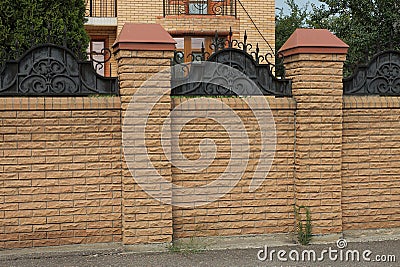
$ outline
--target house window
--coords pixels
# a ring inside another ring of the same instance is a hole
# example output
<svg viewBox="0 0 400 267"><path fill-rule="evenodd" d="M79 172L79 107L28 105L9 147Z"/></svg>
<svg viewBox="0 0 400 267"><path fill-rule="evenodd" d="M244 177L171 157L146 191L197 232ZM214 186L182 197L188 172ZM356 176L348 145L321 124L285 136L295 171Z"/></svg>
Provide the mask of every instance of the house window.
<svg viewBox="0 0 400 267"><path fill-rule="evenodd" d="M107 40L104 38L94 38L90 41L88 49L88 58L89 60L93 59L93 66L96 71L99 75L106 76L110 76L110 68L108 63L106 62L110 55L106 54L104 49L108 47L107 44Z"/></svg>
<svg viewBox="0 0 400 267"><path fill-rule="evenodd" d="M206 1L194 1L190 0L188 3L188 14L208 14L208 2Z"/></svg>
<svg viewBox="0 0 400 267"><path fill-rule="evenodd" d="M193 59L194 61L198 61L201 57L201 51L203 44L206 52L210 52L209 46L210 46L212 37L190 36L186 36L184 37L176 37L174 38L177 43L176 46L176 50L179 51L183 52L184 56L184 62L190 62L192 61L192 57L189 55L193 55Z"/></svg>

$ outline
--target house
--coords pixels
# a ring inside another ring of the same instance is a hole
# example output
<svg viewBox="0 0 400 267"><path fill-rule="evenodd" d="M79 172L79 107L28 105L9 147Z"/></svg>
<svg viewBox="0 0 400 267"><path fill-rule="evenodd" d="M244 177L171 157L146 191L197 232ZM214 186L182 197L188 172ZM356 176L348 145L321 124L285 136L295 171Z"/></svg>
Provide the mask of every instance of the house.
<svg viewBox="0 0 400 267"><path fill-rule="evenodd" d="M248 36L247 42L253 45L252 49L255 50L255 44L259 44L261 54L271 53L274 49L275 39L275 1L269 0L153 0L149 1L143 0L86 0L87 7L86 11L87 21L85 27L90 37L90 43L89 50L94 51L100 51L104 48L111 48L123 26L126 22L137 23L156 23L163 26L177 42L176 48L186 54L199 52L203 43L207 51L217 30L220 38L227 37L231 28L235 39L243 38L245 30ZM111 60L112 64L105 67L105 75L111 72L116 75L115 60ZM190 59L186 55L186 60Z"/></svg>

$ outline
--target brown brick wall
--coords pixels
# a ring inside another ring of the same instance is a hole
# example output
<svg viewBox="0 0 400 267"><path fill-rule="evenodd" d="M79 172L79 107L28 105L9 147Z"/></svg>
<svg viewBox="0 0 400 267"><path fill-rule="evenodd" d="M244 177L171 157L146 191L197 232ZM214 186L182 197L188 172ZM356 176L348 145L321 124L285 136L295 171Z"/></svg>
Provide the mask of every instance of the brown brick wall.
<svg viewBox="0 0 400 267"><path fill-rule="evenodd" d="M158 17L155 22L159 24L165 29L172 35L201 35L214 36L216 31L220 32L228 33L231 26L234 33L240 33L239 20L232 16L226 16L222 17L216 16L192 15L185 16L176 16Z"/></svg>
<svg viewBox="0 0 400 267"><path fill-rule="evenodd" d="M240 20L240 33L242 37L245 31L247 31L248 38L248 42L253 45L252 51L255 51L255 47L258 42L260 49L261 56L267 53L271 53L275 52L275 1L271 0L241 0L245 10L240 6L237 2L237 13ZM268 45L257 30L248 16L245 11L246 10L251 17L261 33L265 38L271 46L273 51L272 52ZM274 62L274 58L268 57L269 61Z"/></svg>
<svg viewBox="0 0 400 267"><path fill-rule="evenodd" d="M293 95L297 103L296 118L296 191L295 196L297 205L304 205L310 207L313 224L313 234L338 233L342 231L341 191L342 137L342 69L345 55L323 54L300 54L285 58L287 77L293 80Z"/></svg>
<svg viewBox="0 0 400 267"><path fill-rule="evenodd" d="M120 100L114 97L96 98L50 98L0 98L0 155L1 159L0 174L0 248L7 248L105 242L117 242L121 240L121 137Z"/></svg>
<svg viewBox="0 0 400 267"><path fill-rule="evenodd" d="M172 98L164 90L170 88L170 72L166 72L161 80L150 82L136 104L144 106L153 104L149 97L165 93L155 105L145 127L146 135L145 148L133 156L134 171L128 168L127 155L123 155L122 126L133 125L131 143L135 147L140 140L137 130L144 125L139 114L128 115L129 103L143 83L159 71L168 69L174 51L134 51L118 50L116 55L120 88L120 97L30 98L0 98L0 248L7 248L106 242L120 242L127 244L170 242L173 237L220 236L278 233L291 233L295 222L293 204L310 206L314 234L340 233L344 230L399 227L400 179L399 155L400 129L400 97L347 97L342 95L342 67L346 56L327 54L301 54L285 58L287 75L293 81L293 98L258 97L236 98L215 98L216 106L197 106L198 98ZM176 197L168 186L169 182L190 187L206 184L218 178L224 171L232 154L230 137L220 124L210 119L196 119L185 125L181 131L176 130L173 123L165 129L173 136L167 147L171 149L171 155L166 155L161 144L161 127L173 108L189 100L193 103L171 120L186 118L186 111L208 110L223 104L227 105L243 120L250 142L250 162L239 153L234 156L246 165L246 171L237 185L222 198L205 205L186 208L168 204ZM265 110L262 100L267 100L274 116L277 136L277 145L272 167L262 184L255 192L249 192L249 185L260 157L260 129L251 110L244 100L255 100L257 110ZM211 165L201 172L184 172L172 166L167 156L172 156L180 149L188 159L199 159L199 143L207 137L215 141L217 153ZM150 196L134 179L153 167L167 181L163 184L149 183L156 190L162 188L165 203ZM127 115L127 125L122 120ZM148 154L151 162L146 161Z"/></svg>
<svg viewBox="0 0 400 267"><path fill-rule="evenodd" d="M163 0L147 1L123 0L118 0L118 33L122 29L123 25L128 22L139 23L160 23L168 32L183 31L194 28L199 32L205 31L211 29L212 33L216 30L221 31L229 30L229 25L243 37L244 32L247 31L249 37L248 42L252 43L254 52L256 43L260 45L261 54L271 53L270 49L256 29L242 7L237 2L237 20L233 17L203 16L203 19L199 19L197 15L183 16L169 16L167 19L163 18ZM274 49L275 45L275 1L269 0L241 0L244 6L263 35ZM193 19L186 18L191 16Z"/></svg>
<svg viewBox="0 0 400 267"><path fill-rule="evenodd" d="M128 167L133 167L126 165L126 155L123 161L123 200L122 204L123 214L123 244L129 244L163 242L168 242L172 241L172 207L155 199L144 191L135 181ZM136 142L141 139L135 136L135 127L141 127L144 123L137 117L131 117L132 113L126 113L132 97L146 80L150 79L156 73L170 66L170 60L173 56L173 51L119 51L116 55L118 66L118 72L120 83L121 104L123 117L128 118L124 125L132 125L132 130L126 130L126 134L130 133L133 137L128 137L124 140L128 142ZM171 181L171 167L164 154L160 141L160 133L159 128L163 123L170 110L171 102L168 94L156 104L155 109L146 125L146 133L149 137L146 139L147 151L143 150L137 154L129 156L141 159L134 163L135 167L145 170L151 168L143 159L147 158L147 152L151 155L153 165L157 170L167 181ZM165 87L170 88L170 79L167 75L164 82L158 82L147 89L148 95L158 95ZM154 104L145 96L144 94L141 100L143 104ZM171 194L166 189L166 198L170 198ZM160 187L160 184L154 184L155 187ZM136 109L130 108L131 112Z"/></svg>
<svg viewBox="0 0 400 267"><path fill-rule="evenodd" d="M375 97L359 96L357 97L344 97L343 123L342 178L343 189L342 196L343 220L343 230L349 230L375 228L387 228L400 227L400 141L400 97Z"/></svg>
<svg viewBox="0 0 400 267"><path fill-rule="evenodd" d="M135 23L155 23L156 17L163 16L163 1L161 0L150 1L124 0L118 0L118 32L120 32L124 24L128 22Z"/></svg>
<svg viewBox="0 0 400 267"><path fill-rule="evenodd" d="M196 159L200 157L199 142L205 138L213 139L217 147L217 153L214 161L206 168L200 172L183 171L175 167L172 168L172 179L175 184L189 188L207 184L220 177L225 170L231 157L241 161L244 166L234 166L239 169L244 168L246 172L235 187L227 194L220 199L207 205L194 208L173 207L174 238L201 236L222 236L275 233L288 233L293 230L294 220L293 212L294 196L294 180L293 176L294 166L294 118L295 102L289 98L268 98L276 124L277 138L277 149L270 172L262 184L259 189L254 192L249 192L249 186L260 157L261 143L260 129L252 111L241 98L223 98L218 100L229 106L243 120L250 142L250 158L246 167L247 160L246 153L238 153L238 148L230 148L233 141L220 123L210 119L194 119L179 132L177 129L172 129L172 138L178 140L179 145L173 145L173 154L180 150L189 159ZM185 119L188 113L202 110L201 105L192 99L187 110L179 108L179 115L174 115L174 120ZM174 98L173 107L185 102L187 98ZM265 109L264 105L259 105L258 109ZM202 105L208 110L212 108ZM216 104L218 108L222 104ZM220 117L222 121L227 119Z"/></svg>

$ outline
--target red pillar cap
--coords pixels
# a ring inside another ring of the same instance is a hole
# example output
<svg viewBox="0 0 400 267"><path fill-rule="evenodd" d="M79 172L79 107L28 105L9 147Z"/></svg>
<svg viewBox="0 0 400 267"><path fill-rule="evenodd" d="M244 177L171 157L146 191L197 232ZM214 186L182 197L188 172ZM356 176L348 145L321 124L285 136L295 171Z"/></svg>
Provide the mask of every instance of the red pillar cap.
<svg viewBox="0 0 400 267"><path fill-rule="evenodd" d="M126 50L135 50L158 51L170 51L175 50L175 46L176 42L171 36L161 25L157 24L146 24L142 23L138 24L134 23L126 23L123 27L114 44L113 43L114 53L121 49Z"/></svg>
<svg viewBox="0 0 400 267"><path fill-rule="evenodd" d="M298 54L347 54L349 46L336 36L326 29L296 29L295 31L284 44L279 51L279 53L286 57L287 56Z"/></svg>

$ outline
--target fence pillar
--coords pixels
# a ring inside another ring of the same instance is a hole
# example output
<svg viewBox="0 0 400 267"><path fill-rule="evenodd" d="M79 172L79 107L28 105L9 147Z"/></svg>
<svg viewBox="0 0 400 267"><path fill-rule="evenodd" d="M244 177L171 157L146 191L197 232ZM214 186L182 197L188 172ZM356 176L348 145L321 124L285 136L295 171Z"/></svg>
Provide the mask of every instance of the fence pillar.
<svg viewBox="0 0 400 267"><path fill-rule="evenodd" d="M283 56L286 70L286 77L293 80L293 96L297 103L296 119L295 162L295 203L299 206L303 205L310 207L313 227L313 234L319 234L338 233L342 231L341 188L342 138L342 80L343 66L348 48L346 44L327 30L305 29L297 29L280 50Z"/></svg>
<svg viewBox="0 0 400 267"><path fill-rule="evenodd" d="M143 83L155 74L169 67L175 46L175 42L172 38L159 24L132 24L128 23L124 26L113 47L118 67L118 75L120 83L120 89L122 112L122 124L132 97ZM123 173L122 212L123 244L130 244L164 242L172 242L172 207L157 200L145 192L141 186L136 183L126 163L123 154ZM171 104L169 94L158 101L154 108L156 112L152 113L151 118L146 124L146 133L149 137L146 141L147 150L135 156L143 160L135 161L135 167L145 171L153 167L168 181L171 181L171 166L167 162L160 140L161 133L158 129L162 126L162 120L169 114ZM151 95L159 95L166 87L170 88L170 78L166 77L166 83L160 84L153 84L154 88L147 88ZM143 95L140 104L153 106L150 97ZM135 126L143 127L141 118L135 118L131 120ZM149 150L153 166L146 161ZM135 146L136 138L134 134L132 146ZM165 198L171 197L170 192L166 192ZM154 188L159 188L161 184L154 184Z"/></svg>

